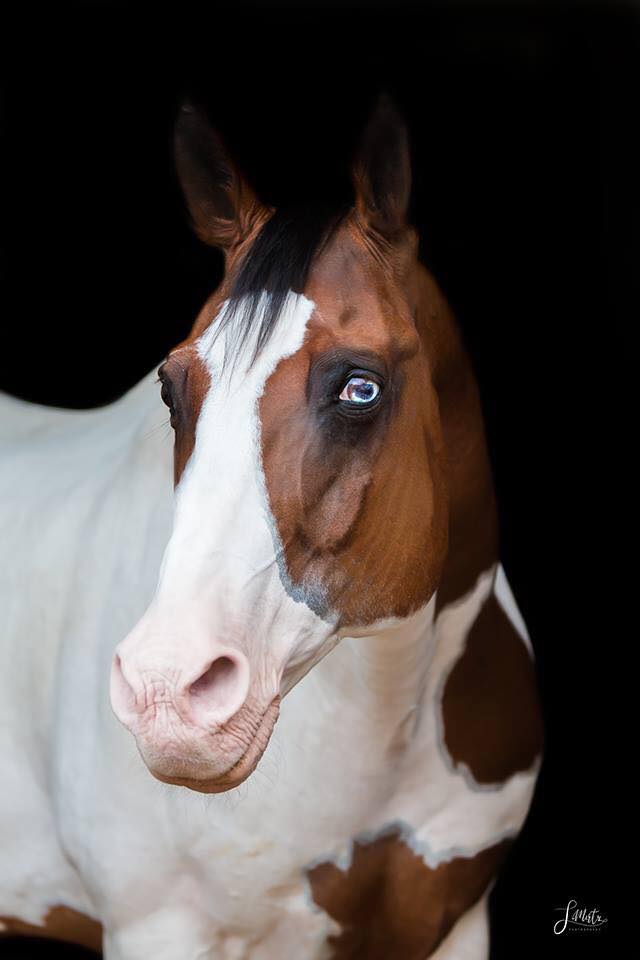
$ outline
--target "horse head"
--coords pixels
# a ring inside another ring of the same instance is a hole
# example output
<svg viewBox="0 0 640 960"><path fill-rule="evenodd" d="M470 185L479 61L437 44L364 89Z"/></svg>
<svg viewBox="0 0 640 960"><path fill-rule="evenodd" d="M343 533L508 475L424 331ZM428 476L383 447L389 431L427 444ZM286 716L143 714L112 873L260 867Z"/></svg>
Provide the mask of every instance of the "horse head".
<svg viewBox="0 0 640 960"><path fill-rule="evenodd" d="M411 167L406 130L390 102L382 98L371 117L353 166L355 202L349 209L268 209L255 197L202 113L189 106L181 110L176 129L177 169L198 236L225 252L224 280L203 307L188 338L172 350L161 368L162 396L170 410L175 439L175 518L155 596L145 614L117 648L112 666L111 699L116 716L132 731L148 768L159 779L209 793L234 788L252 772L265 749L278 716L280 699L345 636L377 634L392 618L405 618L426 605L436 590L447 551L448 504L444 448L435 376L444 347L433 320L433 282L417 258L417 234L407 221Z"/></svg>

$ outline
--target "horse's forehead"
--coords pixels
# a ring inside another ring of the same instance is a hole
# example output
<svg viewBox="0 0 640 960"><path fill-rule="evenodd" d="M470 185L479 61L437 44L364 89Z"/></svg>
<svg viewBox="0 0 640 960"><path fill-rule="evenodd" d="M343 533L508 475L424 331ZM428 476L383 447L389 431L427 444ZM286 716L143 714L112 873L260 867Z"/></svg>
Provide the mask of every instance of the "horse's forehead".
<svg viewBox="0 0 640 960"><path fill-rule="evenodd" d="M352 313L377 307L381 310L403 299L403 278L396 273L393 262L376 255L363 243L342 231L331 242L314 264L309 276L306 293L319 307L333 303L339 308L349 307Z"/></svg>
<svg viewBox="0 0 640 960"><path fill-rule="evenodd" d="M204 323L202 315L188 340L172 351L169 362L175 379L180 382L180 423L175 436L174 477L177 485L193 453L197 442L209 446L221 434L215 425L219 418L227 416L235 408L244 410L247 419L257 416L256 403L263 391L266 382L282 360L298 352L304 340L309 318L315 306L307 297L291 293L286 299L276 328L252 363L252 353L260 317L253 318L258 321L243 343L238 347L237 332L242 330L246 313L245 305L241 302L234 307L233 324L227 329L219 326L229 302L224 301L209 311L209 321Z"/></svg>
<svg viewBox="0 0 640 960"><path fill-rule="evenodd" d="M231 393L246 380L256 383L264 381L282 359L299 350L304 341L310 318L316 306L308 296L291 291L285 296L274 327L263 344L256 349L261 326L261 318L272 295L264 291L257 295L259 306L253 310L250 305L253 295L245 296L236 302L214 296L203 307L187 339L171 351L169 358L197 374L200 383L206 382L209 390L225 384ZM229 313L233 316L231 322L227 322Z"/></svg>
<svg viewBox="0 0 640 960"><path fill-rule="evenodd" d="M389 264L378 262L369 252L360 250L354 245L334 245L319 259L309 277L305 293L316 305L308 326L307 346L311 352L335 345L344 347L365 348L390 361L399 353L403 353L416 336L405 278L398 275Z"/></svg>
<svg viewBox="0 0 640 960"><path fill-rule="evenodd" d="M402 350L403 341L416 335L404 302L402 285L390 267L376 259L353 230L345 228L337 233L313 265L303 294L289 293L275 327L252 364L250 360L260 322L260 311L246 324L248 303L239 302L233 307L234 322L218 335L228 303L221 293L215 294L202 310L186 343L173 353L176 358L189 366L186 425L176 441L175 474L178 482L194 448L196 433L206 398L210 393L231 402L235 391L229 380L225 383L225 369L234 369L236 385L247 378L240 391L243 395L252 388L261 402L257 415L260 422L266 407L279 409L282 390L294 391L299 399L304 397L306 378L312 356L330 350L333 346L363 348L388 358ZM238 331L248 334L243 348L236 357L233 342ZM268 390L267 386L278 367L280 390ZM259 428L264 429L274 419L271 415ZM229 366L225 358L230 356L232 361ZM265 306L270 295L264 295Z"/></svg>

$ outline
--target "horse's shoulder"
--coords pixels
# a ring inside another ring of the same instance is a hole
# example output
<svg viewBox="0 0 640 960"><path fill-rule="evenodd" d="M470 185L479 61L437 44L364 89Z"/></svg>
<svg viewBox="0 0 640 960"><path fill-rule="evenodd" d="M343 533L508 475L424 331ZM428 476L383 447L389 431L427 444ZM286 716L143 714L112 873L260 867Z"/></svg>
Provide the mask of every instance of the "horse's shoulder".
<svg viewBox="0 0 640 960"><path fill-rule="evenodd" d="M465 634L459 655L449 669L442 690L441 709L443 742L454 768L468 770L478 785L504 784L514 774L531 770L542 750L542 726L533 653L527 630L503 570L499 564L491 589L481 602Z"/></svg>
<svg viewBox="0 0 640 960"><path fill-rule="evenodd" d="M504 840L489 845L472 856L454 856L431 866L398 827L385 831L374 839L354 843L351 860L346 871L330 861L320 862L307 872L313 900L340 925L340 933L330 938L336 960L349 960L365 957L371 960L422 960L433 953L459 919L480 899L505 857L510 841Z"/></svg>

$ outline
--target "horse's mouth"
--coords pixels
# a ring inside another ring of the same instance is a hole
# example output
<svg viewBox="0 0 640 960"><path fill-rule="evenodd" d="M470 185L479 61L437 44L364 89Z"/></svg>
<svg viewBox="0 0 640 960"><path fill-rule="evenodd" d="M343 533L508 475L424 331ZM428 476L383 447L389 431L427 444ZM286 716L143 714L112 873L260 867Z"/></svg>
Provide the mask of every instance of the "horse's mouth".
<svg viewBox="0 0 640 960"><path fill-rule="evenodd" d="M148 764L150 771L154 777L164 783L186 787L197 792L211 794L225 792L238 786L252 774L261 758L268 744L279 714L280 696L276 696L268 706L251 741L242 755L226 771L213 777L209 776L200 777L181 774L174 775L156 770Z"/></svg>

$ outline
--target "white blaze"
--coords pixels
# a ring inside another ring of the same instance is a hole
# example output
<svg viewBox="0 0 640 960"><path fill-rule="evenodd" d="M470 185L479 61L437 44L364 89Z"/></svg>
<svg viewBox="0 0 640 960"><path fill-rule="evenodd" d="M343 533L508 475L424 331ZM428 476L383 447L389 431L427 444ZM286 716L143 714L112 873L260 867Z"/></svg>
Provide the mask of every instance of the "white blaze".
<svg viewBox="0 0 640 960"><path fill-rule="evenodd" d="M251 661L253 678L266 687L253 693L273 696L279 687L281 673L288 664L294 672L299 665L315 659L333 633L333 627L287 593L281 580L278 562L281 548L267 499L262 463L258 404L267 380L282 359L292 355L301 347L314 304L302 295L289 294L274 334L250 367L253 344L251 336L237 361L225 363L225 346L234 335L233 325L243 323L242 301L235 310L233 320L218 333L218 317L197 341L197 350L210 375L210 386L197 423L194 450L177 488L174 529L163 560L157 594L147 616L156 614L169 647L167 657L173 657L176 643L180 648L181 669L189 669L184 658L201 657L205 645L213 638L242 650Z"/></svg>

